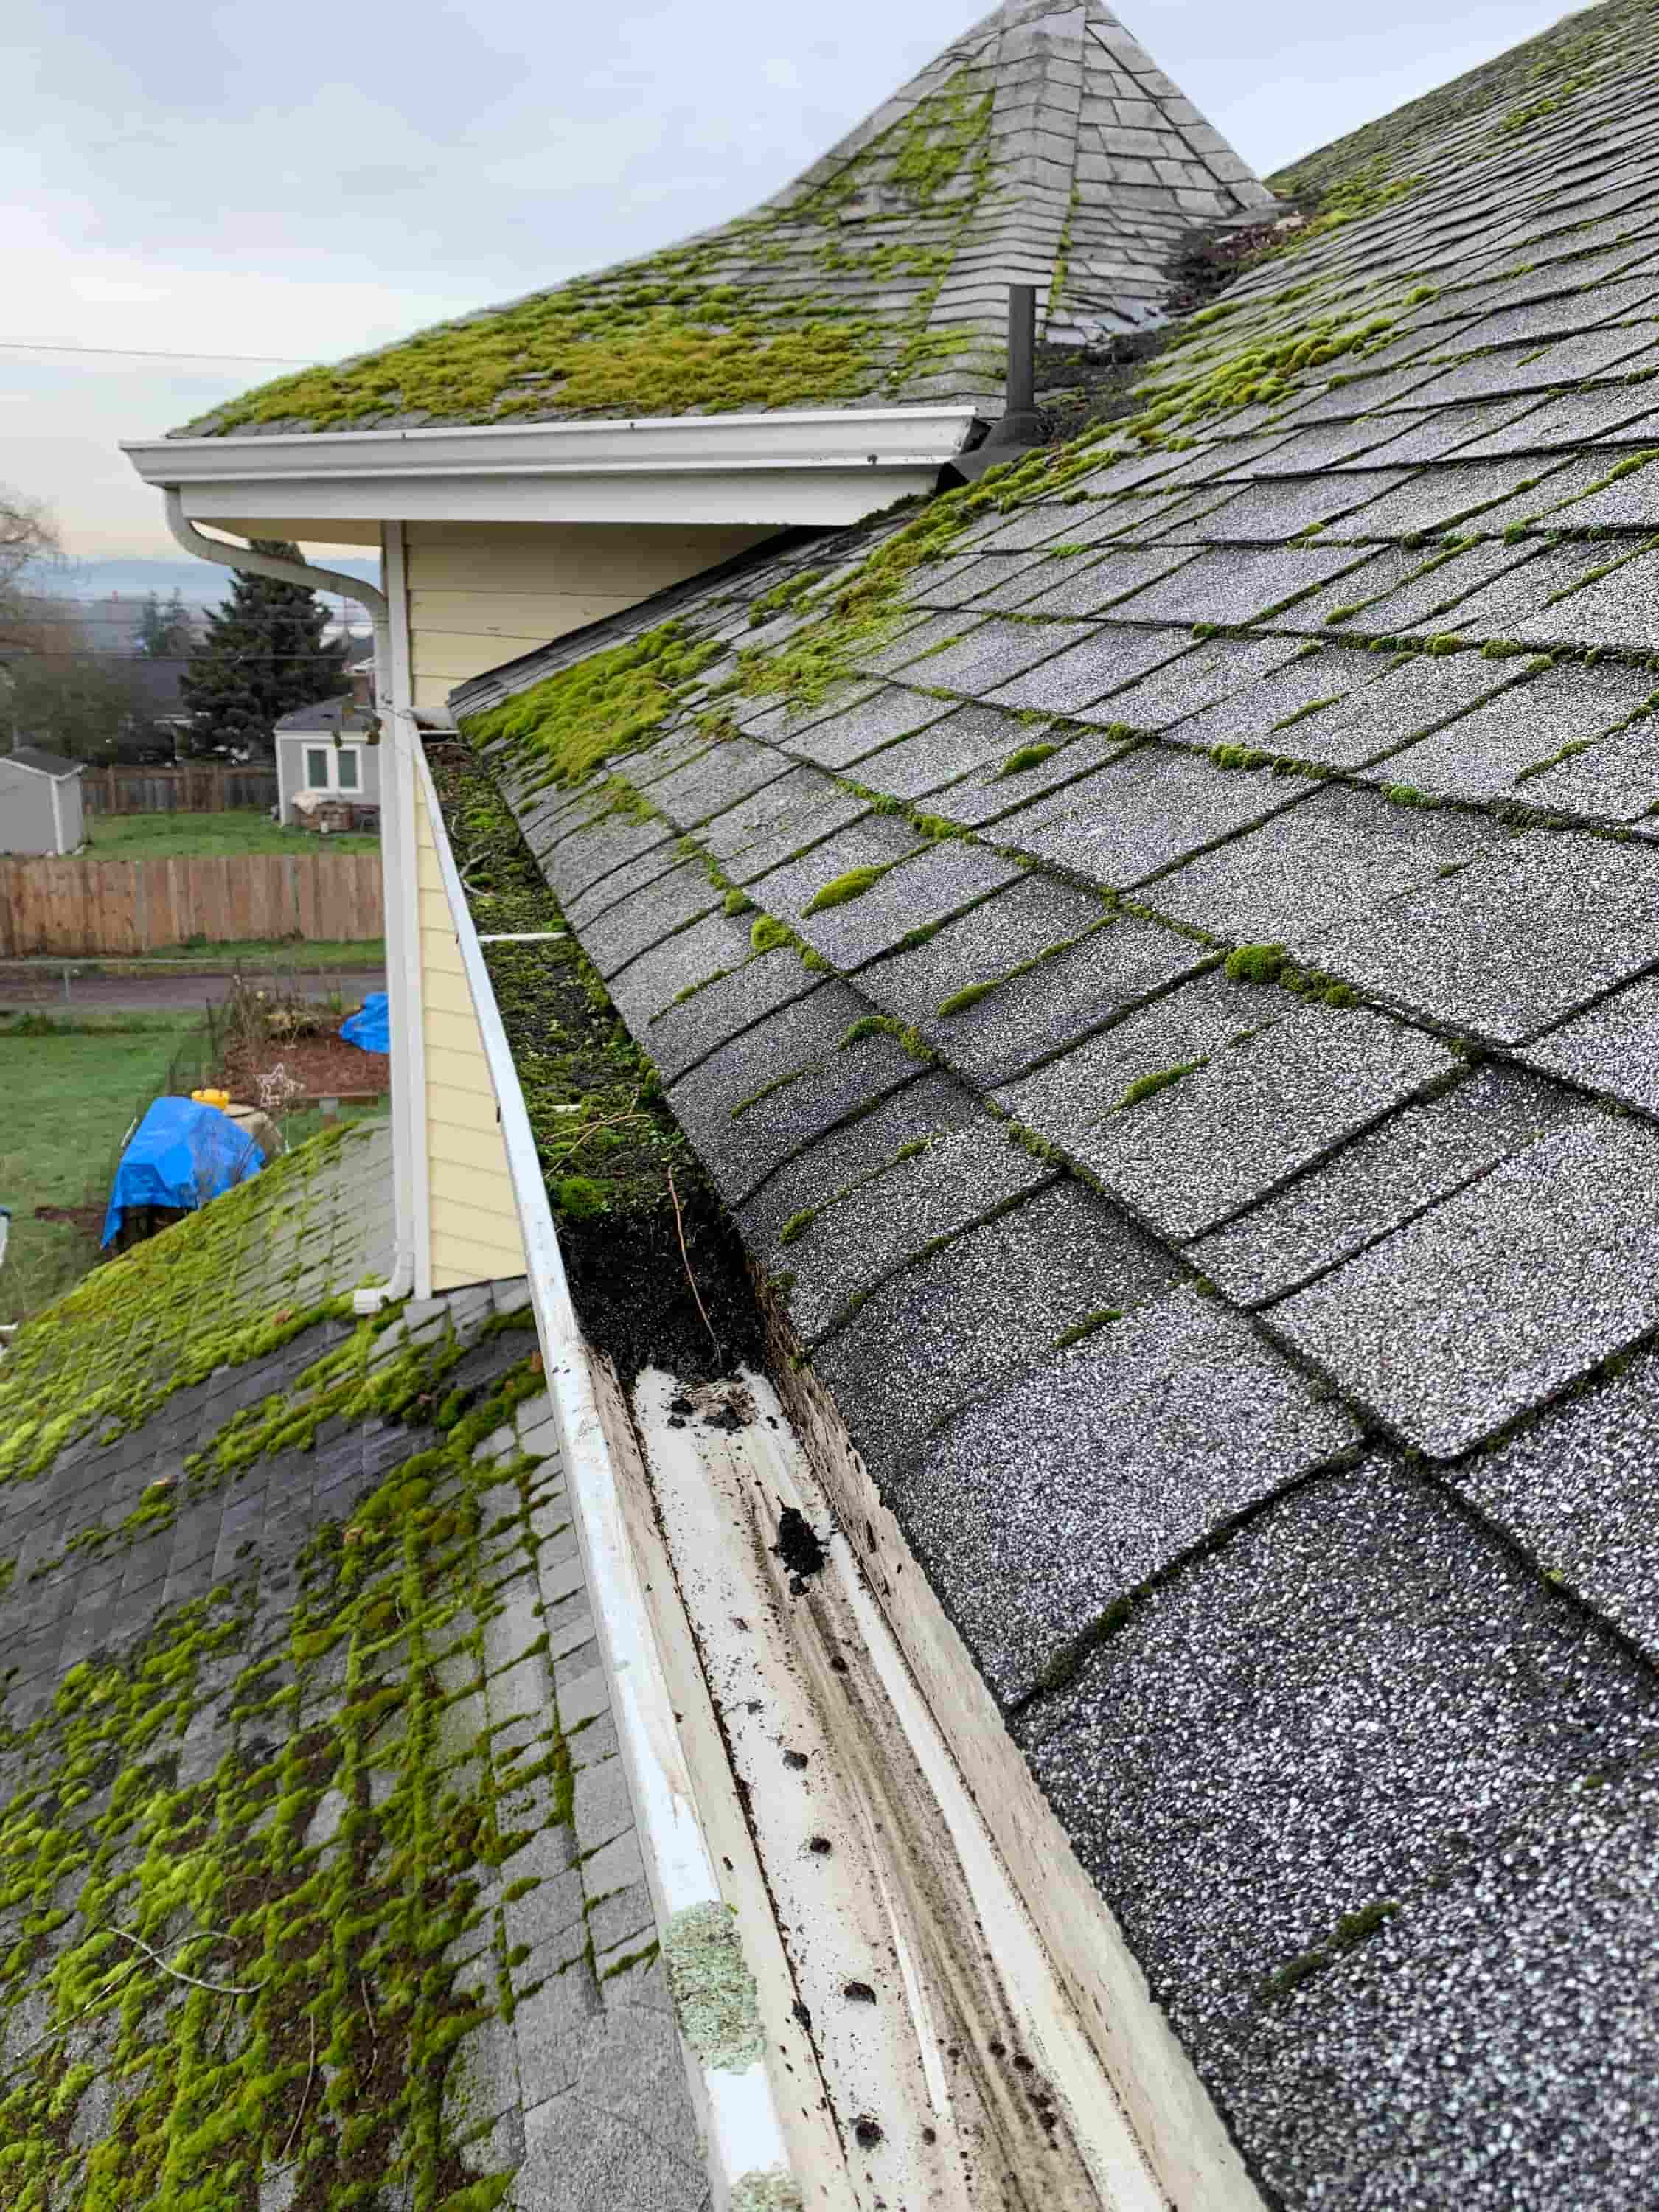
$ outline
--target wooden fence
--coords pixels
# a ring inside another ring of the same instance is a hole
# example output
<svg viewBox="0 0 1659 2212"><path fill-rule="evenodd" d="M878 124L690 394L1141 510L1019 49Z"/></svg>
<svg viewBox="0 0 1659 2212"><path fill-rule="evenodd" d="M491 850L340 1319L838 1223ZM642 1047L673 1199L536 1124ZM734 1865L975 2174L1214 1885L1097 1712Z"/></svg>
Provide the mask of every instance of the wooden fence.
<svg viewBox="0 0 1659 2212"><path fill-rule="evenodd" d="M313 853L287 854L215 856L102 861L72 859L0 860L0 957L44 954L65 956L131 955L194 941L215 945L255 939L365 940L380 937L384 926L380 858L377 853Z"/></svg>
<svg viewBox="0 0 1659 2212"><path fill-rule="evenodd" d="M122 815L161 811L218 811L243 808L267 810L277 803L277 777L274 766L235 766L219 763L191 763L171 768L108 764L87 768L81 781L83 805L88 814Z"/></svg>

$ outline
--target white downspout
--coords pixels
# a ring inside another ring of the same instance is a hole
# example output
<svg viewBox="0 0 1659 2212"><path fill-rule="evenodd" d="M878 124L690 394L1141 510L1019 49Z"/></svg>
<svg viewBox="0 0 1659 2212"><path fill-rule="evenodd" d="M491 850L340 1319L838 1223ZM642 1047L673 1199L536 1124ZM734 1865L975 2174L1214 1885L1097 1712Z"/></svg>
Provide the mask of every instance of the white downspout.
<svg viewBox="0 0 1659 2212"><path fill-rule="evenodd" d="M413 1159L417 1146L424 1158L423 1081L417 1091L412 1050L418 995L418 961L412 828L415 735L412 710L396 684L390 605L386 593L358 577L202 533L185 514L179 488L164 487L169 532L185 551L218 565L354 599L369 611L374 629L376 700L389 702L392 804L381 805L381 835L392 1054L392 1123L396 1250L392 1276L385 1285L353 1296L357 1310L372 1312L386 1303L405 1297L415 1287L416 1249L424 1228L416 1217L417 1182Z"/></svg>

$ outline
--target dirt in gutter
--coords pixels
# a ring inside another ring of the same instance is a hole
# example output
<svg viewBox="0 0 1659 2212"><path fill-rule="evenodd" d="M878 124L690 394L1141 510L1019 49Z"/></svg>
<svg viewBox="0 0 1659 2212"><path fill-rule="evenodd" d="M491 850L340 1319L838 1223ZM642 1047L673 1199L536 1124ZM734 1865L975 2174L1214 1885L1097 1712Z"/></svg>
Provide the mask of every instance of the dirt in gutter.
<svg viewBox="0 0 1659 2212"><path fill-rule="evenodd" d="M646 1364L660 1364L689 1383L712 1379L763 1357L763 1334L737 1231L673 1118L650 1060L632 1041L572 932L561 941L483 949L524 1093L579 1318L590 1343L613 1360L626 1386ZM433 742L427 753L457 863L480 933L562 929L565 922L509 811L477 758L463 743Z"/></svg>

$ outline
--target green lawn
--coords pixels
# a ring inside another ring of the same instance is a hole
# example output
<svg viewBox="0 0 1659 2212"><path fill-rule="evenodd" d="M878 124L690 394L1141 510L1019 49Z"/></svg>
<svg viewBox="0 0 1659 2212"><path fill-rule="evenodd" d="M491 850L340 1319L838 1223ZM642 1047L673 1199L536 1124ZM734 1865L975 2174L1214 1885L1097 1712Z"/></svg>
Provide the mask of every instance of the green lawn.
<svg viewBox="0 0 1659 2212"><path fill-rule="evenodd" d="M159 949L140 957L60 958L49 955L29 956L0 963L6 976L13 977L33 969L57 976L66 965L76 975L146 975L170 968L216 974L236 969L310 975L320 968L368 970L384 965L385 941L380 938L355 940L313 940L296 937L281 940L246 939L220 943L202 939Z"/></svg>
<svg viewBox="0 0 1659 2212"><path fill-rule="evenodd" d="M191 1017L176 1014L164 1020L129 1016L123 1029L64 1030L52 1035L7 1034L0 1030L0 1203L12 1209L9 1247L0 1273L0 1320L15 1321L61 1293L83 1273L97 1253L97 1231L68 1223L38 1221L34 1209L44 1204L76 1208L102 1204L127 1126L157 1091L174 1057L200 1030Z"/></svg>
<svg viewBox="0 0 1659 2212"><path fill-rule="evenodd" d="M40 1205L96 1209L100 1224L120 1145L130 1124L155 1096L176 1059L184 1091L204 1073L190 1048L208 1042L202 1024L184 1014L91 1013L62 1026L39 1014L0 1014L0 1204L12 1209L9 1249L0 1273L0 1322L18 1321L63 1293L87 1271L97 1256L99 1225L35 1219ZM283 1134L290 1150L330 1124L319 1109L307 1109L283 1118ZM382 1117L390 1110L384 1100L341 1108L338 1118L351 1121Z"/></svg>
<svg viewBox="0 0 1659 2212"><path fill-rule="evenodd" d="M252 808L215 812L174 811L119 816L88 812L84 818L89 857L99 859L138 859L199 855L304 852L319 849L368 852L380 850L377 833L344 833L328 837L273 824L264 811Z"/></svg>

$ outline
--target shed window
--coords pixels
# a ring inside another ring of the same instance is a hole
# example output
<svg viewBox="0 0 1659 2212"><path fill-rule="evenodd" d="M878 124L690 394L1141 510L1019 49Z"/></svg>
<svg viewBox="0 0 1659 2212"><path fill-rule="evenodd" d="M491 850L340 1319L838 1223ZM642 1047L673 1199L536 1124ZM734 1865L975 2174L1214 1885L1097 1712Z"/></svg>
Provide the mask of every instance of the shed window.
<svg viewBox="0 0 1659 2212"><path fill-rule="evenodd" d="M360 763L358 753L354 748L342 747L336 755L336 764L338 788L343 791L356 791L360 784Z"/></svg>
<svg viewBox="0 0 1659 2212"><path fill-rule="evenodd" d="M330 748L319 746L305 748L306 787L311 790L328 790L331 787L329 767Z"/></svg>

